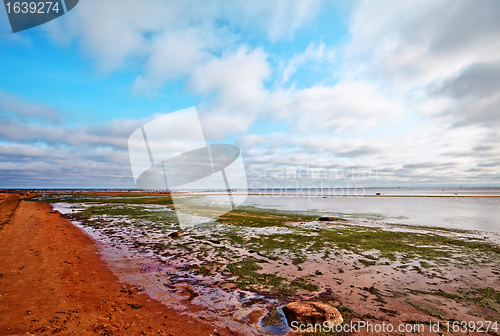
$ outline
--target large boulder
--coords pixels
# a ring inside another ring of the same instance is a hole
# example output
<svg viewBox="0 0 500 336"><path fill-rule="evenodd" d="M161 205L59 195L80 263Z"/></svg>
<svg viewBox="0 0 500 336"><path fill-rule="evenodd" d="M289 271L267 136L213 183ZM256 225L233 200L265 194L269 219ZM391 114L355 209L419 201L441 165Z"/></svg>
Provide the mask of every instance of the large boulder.
<svg viewBox="0 0 500 336"><path fill-rule="evenodd" d="M289 325L292 327L291 322L296 321L301 324L309 324L323 323L327 321L333 325L340 325L343 321L342 315L336 308L328 304L322 302L304 301L299 301L290 303L284 306L282 310L286 317Z"/></svg>

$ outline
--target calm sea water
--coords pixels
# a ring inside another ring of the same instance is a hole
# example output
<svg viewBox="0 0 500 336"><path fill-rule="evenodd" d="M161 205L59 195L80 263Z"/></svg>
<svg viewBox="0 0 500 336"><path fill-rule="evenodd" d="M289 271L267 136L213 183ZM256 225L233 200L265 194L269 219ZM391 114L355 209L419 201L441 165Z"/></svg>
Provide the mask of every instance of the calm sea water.
<svg viewBox="0 0 500 336"><path fill-rule="evenodd" d="M500 188L382 188L380 189L365 189L363 194L358 190L357 194L366 197L344 196L328 196L324 199L324 194L311 190L307 192L301 191L289 192L285 195L260 192L249 195L246 204L260 207L302 211L313 210L348 218L368 218L391 223L473 230L500 232ZM356 195L352 189L348 195ZM377 198L376 193L380 193L382 195Z"/></svg>

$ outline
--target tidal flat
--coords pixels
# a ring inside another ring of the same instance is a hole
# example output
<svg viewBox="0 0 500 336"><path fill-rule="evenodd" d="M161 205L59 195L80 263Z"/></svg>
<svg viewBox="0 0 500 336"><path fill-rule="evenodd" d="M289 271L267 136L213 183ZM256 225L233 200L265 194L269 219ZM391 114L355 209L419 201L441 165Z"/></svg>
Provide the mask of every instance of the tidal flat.
<svg viewBox="0 0 500 336"><path fill-rule="evenodd" d="M181 237L169 237L171 233L179 230L172 200L169 195L129 193L67 193L41 196L37 200L53 204L54 208L93 237L100 244L103 258L122 281L145 289L146 293L168 305L182 310L189 306L191 315L244 334L285 334L290 331L281 311L281 305L298 300L319 300L336 306L347 321L354 320L384 321L388 323L428 323L432 321L500 321L500 245L482 232L388 223L372 216L332 214L332 221L317 221L325 212L281 210L251 206L243 206L206 223L185 228ZM212 209L196 206L198 196L186 196L181 199L191 210L192 216L201 216ZM218 206L215 200L211 208Z"/></svg>

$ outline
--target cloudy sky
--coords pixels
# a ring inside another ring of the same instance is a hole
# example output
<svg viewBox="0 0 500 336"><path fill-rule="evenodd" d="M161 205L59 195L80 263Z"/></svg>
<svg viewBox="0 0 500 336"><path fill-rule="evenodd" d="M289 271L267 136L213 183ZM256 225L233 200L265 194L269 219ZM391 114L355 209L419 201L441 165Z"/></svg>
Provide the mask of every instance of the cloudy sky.
<svg viewBox="0 0 500 336"><path fill-rule="evenodd" d="M281 183L281 171L326 171L341 175L356 172L376 172L376 177L351 183L366 186L418 186L447 185L500 186L500 2L496 0L442 1L246 1L82 0L76 8L55 21L12 35L5 10L0 8L0 187L83 187L134 188L126 141L135 128L160 115L193 106L197 108L207 140L214 143L233 143L241 148L250 182ZM344 177L334 183L350 183Z"/></svg>

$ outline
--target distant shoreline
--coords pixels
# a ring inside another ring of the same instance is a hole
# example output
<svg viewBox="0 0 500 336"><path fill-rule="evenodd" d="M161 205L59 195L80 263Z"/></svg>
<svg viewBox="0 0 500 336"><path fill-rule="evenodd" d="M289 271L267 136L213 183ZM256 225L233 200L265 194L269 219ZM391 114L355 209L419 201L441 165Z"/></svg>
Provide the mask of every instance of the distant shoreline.
<svg viewBox="0 0 500 336"><path fill-rule="evenodd" d="M130 192L134 196L142 195L145 196L167 196L173 194L178 194L208 196L226 195L227 191L191 191L187 190L179 191L164 191L124 190L102 191L98 190L78 189L25 189L20 193L20 189L3 189L0 193L4 193L17 194L25 192L29 192L33 194L80 194L107 195L111 196L120 195L125 195ZM379 195L373 194L318 194L296 193L282 188L278 193L268 189L260 192L250 191L246 195L253 196L290 197L316 197L320 198L335 197L376 197L380 198L385 197L429 197L444 198L448 197L487 198L500 198L500 195L464 195L456 194L452 195L424 194L383 194ZM230 192L235 194L242 193L238 189ZM298 189L292 189L294 192Z"/></svg>

